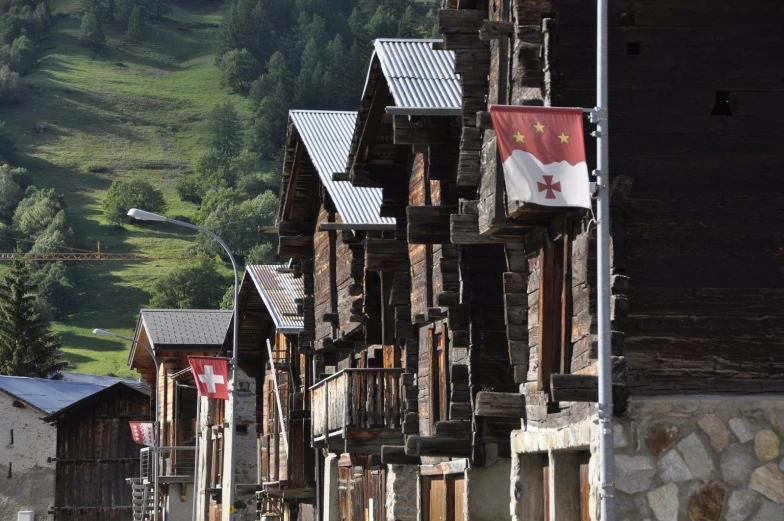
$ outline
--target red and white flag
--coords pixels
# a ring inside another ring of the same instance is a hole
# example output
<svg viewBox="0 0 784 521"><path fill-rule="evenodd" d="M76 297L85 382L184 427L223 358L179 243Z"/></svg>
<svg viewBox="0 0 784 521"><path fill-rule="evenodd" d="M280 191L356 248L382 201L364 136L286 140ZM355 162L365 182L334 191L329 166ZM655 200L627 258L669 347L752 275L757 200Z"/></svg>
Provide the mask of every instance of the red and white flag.
<svg viewBox="0 0 784 521"><path fill-rule="evenodd" d="M547 206L591 208L589 181L583 137L583 110L579 108L562 108L492 105L490 111L504 170L507 198Z"/></svg>
<svg viewBox="0 0 784 521"><path fill-rule="evenodd" d="M228 385L228 359L224 358L208 357L200 357L190 356L188 358L195 380L199 396L204 396L209 398L229 400Z"/></svg>
<svg viewBox="0 0 784 521"><path fill-rule="evenodd" d="M138 444L149 446L155 446L154 424L151 422L129 422L132 434L133 441Z"/></svg>

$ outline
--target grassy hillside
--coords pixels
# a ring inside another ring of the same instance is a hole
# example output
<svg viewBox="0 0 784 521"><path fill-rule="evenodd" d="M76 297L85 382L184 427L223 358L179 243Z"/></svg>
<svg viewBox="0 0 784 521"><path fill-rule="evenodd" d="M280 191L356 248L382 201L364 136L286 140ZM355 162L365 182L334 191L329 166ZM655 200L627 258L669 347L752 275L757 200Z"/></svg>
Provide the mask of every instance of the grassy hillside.
<svg viewBox="0 0 784 521"><path fill-rule="evenodd" d="M55 189L64 195L79 248L94 250L99 240L103 252L137 252L152 256L183 255L194 236L186 231L158 223L120 228L110 225L102 218L100 201L114 178L138 176L146 179L165 191L169 216L192 216L196 207L180 202L172 187L186 173L204 145L205 117L215 104L232 96L241 114L247 106L244 99L231 94L220 86L211 45L222 14L214 4L183 1L172 5L163 20L148 23L143 44L127 43L118 27L104 26L108 47L97 55L76 40L80 24L77 0L50 0L54 24L51 36L39 45L36 71L25 77L25 103L0 109L0 117L16 135L19 154L13 163L28 169L36 186ZM67 357L79 372L129 375L126 362L128 343L94 336L89 332L96 327L131 336L139 310L147 304L151 285L179 262L162 260L154 262L78 262L76 283L83 294L71 318L57 325ZM43 134L32 130L39 122L48 128Z"/></svg>

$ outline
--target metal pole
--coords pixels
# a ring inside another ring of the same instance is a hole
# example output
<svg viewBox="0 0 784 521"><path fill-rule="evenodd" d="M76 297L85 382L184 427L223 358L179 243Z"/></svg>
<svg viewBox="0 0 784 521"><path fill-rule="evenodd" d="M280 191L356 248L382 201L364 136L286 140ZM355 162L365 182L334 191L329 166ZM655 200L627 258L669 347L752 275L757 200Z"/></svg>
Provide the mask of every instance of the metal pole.
<svg viewBox="0 0 784 521"><path fill-rule="evenodd" d="M599 420L600 490L600 521L614 521L614 465L611 343L610 318L610 267L609 244L610 218L608 116L608 104L607 27L607 0L597 0L597 104L593 119L596 124L597 150L597 271L599 364L599 392L597 408Z"/></svg>
<svg viewBox="0 0 784 521"><path fill-rule="evenodd" d="M199 447L199 439L201 435L200 417L200 413L202 402L201 397L197 397L196 426L194 465L193 501L192 504L192 521L196 521L196 513L198 490Z"/></svg>
<svg viewBox="0 0 784 521"><path fill-rule="evenodd" d="M316 488L315 492L316 508L316 521L322 521L323 517L322 512L322 501L320 492L321 484L321 450L314 447L316 472L315 479L315 484ZM316 358L315 354L311 356L311 366L312 378L311 385L315 385L317 377Z"/></svg>
<svg viewBox="0 0 784 521"><path fill-rule="evenodd" d="M230 380L230 402L231 406L230 431L228 487L227 508L230 521L234 519L235 473L235 465L236 417L235 406L237 390L238 334L238 319L237 315L239 278L237 264L231 251L222 239L214 233L202 227L173 219L166 218L166 222L197 230L209 236L221 245L228 255L234 271L234 298L233 321L233 338Z"/></svg>
<svg viewBox="0 0 784 521"><path fill-rule="evenodd" d="M284 414L281 402L273 354L270 342L268 338L266 341L273 382L275 392L276 402L279 418L279 429L283 437L287 461L289 457L289 452L288 439L285 422L284 421Z"/></svg>

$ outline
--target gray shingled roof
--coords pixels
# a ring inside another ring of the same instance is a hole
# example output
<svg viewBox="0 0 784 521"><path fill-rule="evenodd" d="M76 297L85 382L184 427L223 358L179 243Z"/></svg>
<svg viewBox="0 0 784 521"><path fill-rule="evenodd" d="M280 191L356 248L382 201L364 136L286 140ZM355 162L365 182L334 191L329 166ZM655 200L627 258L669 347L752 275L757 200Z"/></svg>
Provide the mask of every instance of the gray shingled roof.
<svg viewBox="0 0 784 521"><path fill-rule="evenodd" d="M209 346L217 349L224 343L233 312L229 310L183 310L161 309L142 309L141 314L141 321L154 348L175 347Z"/></svg>
<svg viewBox="0 0 784 521"><path fill-rule="evenodd" d="M297 311L296 299L302 299L304 295L303 279L294 277L290 270L285 270L283 266L269 265L252 265L247 267L247 273L251 278L275 324L277 330L282 333L295 333L304 330L304 319Z"/></svg>
<svg viewBox="0 0 784 521"><path fill-rule="evenodd" d="M396 107L387 107L389 113L412 115L462 115L462 88L458 76L454 73L455 55L453 51L441 50L434 50L432 45L443 43L438 39L377 39L374 43L374 57L378 58L394 99Z"/></svg>
<svg viewBox="0 0 784 521"><path fill-rule="evenodd" d="M96 393L114 385L120 384L127 385L141 392L149 393L147 386L134 381L106 381L102 383L86 382L80 382L0 375L0 389L20 400L50 415L74 404Z"/></svg>
<svg viewBox="0 0 784 521"><path fill-rule="evenodd" d="M395 218L379 217L382 198L382 188L355 187L349 181L333 181L333 173L344 172L350 148L356 121L357 112L317 111L291 110L290 115L322 182L336 206L343 223L356 225L395 224Z"/></svg>

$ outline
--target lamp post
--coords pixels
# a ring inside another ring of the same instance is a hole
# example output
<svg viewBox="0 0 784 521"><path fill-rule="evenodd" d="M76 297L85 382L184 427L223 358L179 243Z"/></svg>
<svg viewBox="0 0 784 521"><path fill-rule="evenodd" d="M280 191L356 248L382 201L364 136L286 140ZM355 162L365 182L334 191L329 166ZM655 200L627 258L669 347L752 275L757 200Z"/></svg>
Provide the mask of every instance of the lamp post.
<svg viewBox="0 0 784 521"><path fill-rule="evenodd" d="M234 277L233 337L230 379L230 408L231 413L230 422L230 439L228 485L227 509L229 514L228 520L234 520L234 491L235 469L236 413L235 408L237 367L238 355L238 326L237 311L239 278L237 265L231 250L219 236L211 231L202 227L138 209L134 208L128 211L127 215L135 220L165 222L202 232L218 242L228 255L233 267Z"/></svg>
<svg viewBox="0 0 784 521"><path fill-rule="evenodd" d="M153 350L148 344L101 329L94 329L93 334L100 336L106 336L113 337L125 340L137 345L144 347L151 357L155 366L155 389L151 394L155 396L154 415L154 420L153 425L155 436L155 445L153 448L153 463L155 504L154 515L154 521L158 521L158 459L159 457L158 452L160 445L160 433L158 417L158 380L160 368L158 360Z"/></svg>

